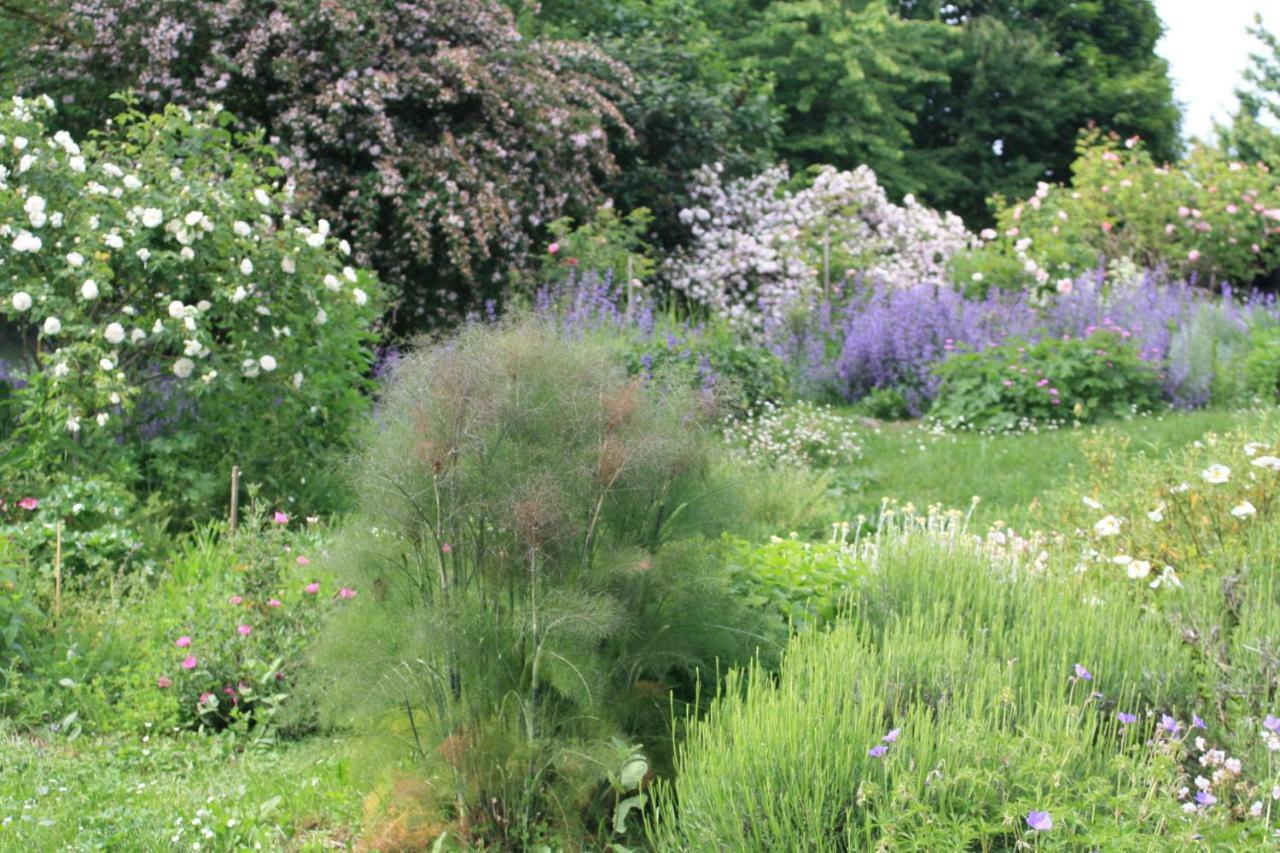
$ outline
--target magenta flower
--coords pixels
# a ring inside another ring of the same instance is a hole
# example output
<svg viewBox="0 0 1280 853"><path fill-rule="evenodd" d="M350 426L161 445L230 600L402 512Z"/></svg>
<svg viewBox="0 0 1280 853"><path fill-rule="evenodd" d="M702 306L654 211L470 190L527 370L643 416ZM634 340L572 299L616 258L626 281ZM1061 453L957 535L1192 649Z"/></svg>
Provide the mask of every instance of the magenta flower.
<svg viewBox="0 0 1280 853"><path fill-rule="evenodd" d="M274 523L280 525L284 525L289 523L289 516L283 512L278 510L274 512L273 519Z"/></svg>
<svg viewBox="0 0 1280 853"><path fill-rule="evenodd" d="M296 559L297 565L302 566L306 566L312 563L310 559L304 555L299 555Z"/></svg>
<svg viewBox="0 0 1280 853"><path fill-rule="evenodd" d="M312 595L314 595L318 593L320 586L318 582L312 582L304 588L305 593Z"/></svg>
<svg viewBox="0 0 1280 853"><path fill-rule="evenodd" d="M869 750L868 755L874 758L880 758L887 752L888 748L885 744L879 744Z"/></svg>
<svg viewBox="0 0 1280 853"><path fill-rule="evenodd" d="M448 542L441 544L441 552L445 554L451 553L451 546Z"/></svg>
<svg viewBox="0 0 1280 853"><path fill-rule="evenodd" d="M189 655L181 663L182 668L189 670L194 669L197 665L197 659L194 655Z"/></svg>
<svg viewBox="0 0 1280 853"><path fill-rule="evenodd" d="M356 590L347 587L343 587L338 590L337 597L344 599L353 599L356 595Z"/></svg>
<svg viewBox="0 0 1280 853"><path fill-rule="evenodd" d="M547 246L547 251L549 255L555 255L559 250L559 246L557 242L553 242Z"/></svg>
<svg viewBox="0 0 1280 853"><path fill-rule="evenodd" d="M1034 831L1047 831L1053 829L1053 823L1051 815L1045 811L1037 811L1033 810L1028 813L1026 820L1028 827Z"/></svg>
<svg viewBox="0 0 1280 853"><path fill-rule="evenodd" d="M172 684L172 680L166 676L162 676L158 678L156 683L158 688L163 689L169 688Z"/></svg>
<svg viewBox="0 0 1280 853"><path fill-rule="evenodd" d="M900 733L900 729L894 728L887 733L881 740L885 743L893 743L897 741Z"/></svg>
<svg viewBox="0 0 1280 853"><path fill-rule="evenodd" d="M250 635L252 631L252 627L246 624L241 624L237 626L238 633L242 636L246 636Z"/></svg>
<svg viewBox="0 0 1280 853"><path fill-rule="evenodd" d="M179 648L188 648L192 643L192 639L186 635L182 635L175 642L175 646Z"/></svg>
<svg viewBox="0 0 1280 853"><path fill-rule="evenodd" d="M237 594L233 594L229 599L229 603L235 606L239 605L243 602L243 598Z"/></svg>
<svg viewBox="0 0 1280 853"><path fill-rule="evenodd" d="M212 693L205 692L200 694L198 702L199 705L203 706L214 702L215 698Z"/></svg>
<svg viewBox="0 0 1280 853"><path fill-rule="evenodd" d="M267 606L274 609L282 606L282 603L277 599L273 598L267 601Z"/></svg>
<svg viewBox="0 0 1280 853"><path fill-rule="evenodd" d="M1076 677L1082 680L1088 681L1092 681L1093 677L1091 673L1086 668L1077 662L1074 666L1074 669Z"/></svg>
<svg viewBox="0 0 1280 853"><path fill-rule="evenodd" d="M1137 718L1134 714L1123 712L1119 712L1117 716L1120 722L1125 725L1133 724Z"/></svg>
<svg viewBox="0 0 1280 853"><path fill-rule="evenodd" d="M38 499L31 497L26 497L17 502L20 508L30 511L35 510L39 505Z"/></svg>

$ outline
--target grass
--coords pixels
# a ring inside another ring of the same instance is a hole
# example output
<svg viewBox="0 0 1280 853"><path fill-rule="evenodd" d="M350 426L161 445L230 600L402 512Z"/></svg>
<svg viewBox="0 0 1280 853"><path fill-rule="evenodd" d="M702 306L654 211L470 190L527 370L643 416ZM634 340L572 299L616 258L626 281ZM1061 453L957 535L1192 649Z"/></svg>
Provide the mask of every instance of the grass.
<svg viewBox="0 0 1280 853"><path fill-rule="evenodd" d="M47 741L9 732L2 743L5 759L0 768L0 850L105 849L264 849L325 850L351 844L358 825L361 797L351 784L341 744L324 738L279 745L270 750L239 752L231 739L189 733Z"/></svg>
<svg viewBox="0 0 1280 853"><path fill-rule="evenodd" d="M1080 475L1085 464L1085 443L1088 439L1125 445L1126 456L1161 456L1189 444L1210 431L1223 432L1268 419L1265 413L1211 410L1168 413L1090 427L996 436L968 433L931 433L917 422L887 423L864 431L864 461L836 472L837 480L847 485L845 503L849 515L876 513L884 499L913 502L920 507L936 504L946 507L967 508L975 495L982 499L973 517L981 526L1001 519L1017 528L1044 521L1040 511L1050 494Z"/></svg>

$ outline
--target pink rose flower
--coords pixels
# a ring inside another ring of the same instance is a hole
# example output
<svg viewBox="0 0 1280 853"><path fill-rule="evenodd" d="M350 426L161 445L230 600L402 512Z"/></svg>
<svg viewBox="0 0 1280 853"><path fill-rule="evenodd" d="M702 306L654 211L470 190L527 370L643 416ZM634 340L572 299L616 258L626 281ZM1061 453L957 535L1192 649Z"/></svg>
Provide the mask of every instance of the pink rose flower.
<svg viewBox="0 0 1280 853"><path fill-rule="evenodd" d="M188 655L181 663L182 669L191 670L196 667L198 662L196 657L192 655Z"/></svg>
<svg viewBox="0 0 1280 853"><path fill-rule="evenodd" d="M172 686L172 680L164 675L158 678L156 683L158 688L162 689L166 689Z"/></svg>
<svg viewBox="0 0 1280 853"><path fill-rule="evenodd" d="M242 604L243 600L241 596L237 594L233 594L229 599L229 603L236 606Z"/></svg>
<svg viewBox="0 0 1280 853"><path fill-rule="evenodd" d="M1201 254L1198 250L1192 249L1188 254L1188 260L1192 262L1196 262L1201 258Z"/></svg>
<svg viewBox="0 0 1280 853"><path fill-rule="evenodd" d="M38 507L39 503L38 499L31 497L26 497L18 501L18 506L23 509L30 511L34 510Z"/></svg>
<svg viewBox="0 0 1280 853"><path fill-rule="evenodd" d="M238 633L242 636L246 636L250 635L252 631L252 627L246 624L240 624L237 628Z"/></svg>
<svg viewBox="0 0 1280 853"><path fill-rule="evenodd" d="M447 554L451 553L451 545L447 542L442 544L441 549L442 553Z"/></svg>
<svg viewBox="0 0 1280 853"><path fill-rule="evenodd" d="M554 255L558 252L560 247L557 242L552 242L547 249L549 255Z"/></svg>
<svg viewBox="0 0 1280 853"><path fill-rule="evenodd" d="M179 648L188 648L192 643L192 639L186 635L182 635L175 642L175 646Z"/></svg>
<svg viewBox="0 0 1280 853"><path fill-rule="evenodd" d="M314 595L318 593L320 586L318 582L312 582L305 587L304 590L307 594Z"/></svg>

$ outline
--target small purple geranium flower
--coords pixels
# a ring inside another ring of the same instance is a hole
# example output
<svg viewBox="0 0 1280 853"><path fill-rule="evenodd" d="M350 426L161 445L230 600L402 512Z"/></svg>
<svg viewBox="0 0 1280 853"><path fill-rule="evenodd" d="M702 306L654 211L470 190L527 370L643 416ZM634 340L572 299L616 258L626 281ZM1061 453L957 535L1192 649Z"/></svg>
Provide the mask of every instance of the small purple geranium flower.
<svg viewBox="0 0 1280 853"><path fill-rule="evenodd" d="M1275 717L1274 715L1268 714L1263 721L1263 726L1270 731L1276 733L1280 733L1280 718Z"/></svg>
<svg viewBox="0 0 1280 853"><path fill-rule="evenodd" d="M900 733L900 729L896 728L889 731L881 740L885 743L893 743L897 741Z"/></svg>
<svg viewBox="0 0 1280 853"><path fill-rule="evenodd" d="M1092 681L1093 677L1091 673L1083 666L1079 662L1074 665L1074 670L1077 678L1087 681Z"/></svg>
<svg viewBox="0 0 1280 853"><path fill-rule="evenodd" d="M1192 727L1194 728L1207 730L1207 726L1204 720L1197 714L1193 713Z"/></svg>
<svg viewBox="0 0 1280 853"><path fill-rule="evenodd" d="M883 756L889 748L883 744L879 744L869 750L868 753L869 757L879 758Z"/></svg>
<svg viewBox="0 0 1280 853"><path fill-rule="evenodd" d="M1121 723L1125 725L1133 724L1137 718L1135 714L1123 712L1118 712L1118 718Z"/></svg>
<svg viewBox="0 0 1280 853"><path fill-rule="evenodd" d="M1180 723L1171 716L1167 714L1163 714L1161 718L1161 726L1171 735L1177 735L1181 728Z"/></svg>
<svg viewBox="0 0 1280 853"><path fill-rule="evenodd" d="M1210 806L1217 802L1216 798L1212 793L1202 790L1195 795L1196 802L1204 806Z"/></svg>
<svg viewBox="0 0 1280 853"><path fill-rule="evenodd" d="M1047 831L1053 828L1053 822L1049 813L1045 811L1036 811L1032 810L1027 814L1026 821L1029 828L1035 831Z"/></svg>

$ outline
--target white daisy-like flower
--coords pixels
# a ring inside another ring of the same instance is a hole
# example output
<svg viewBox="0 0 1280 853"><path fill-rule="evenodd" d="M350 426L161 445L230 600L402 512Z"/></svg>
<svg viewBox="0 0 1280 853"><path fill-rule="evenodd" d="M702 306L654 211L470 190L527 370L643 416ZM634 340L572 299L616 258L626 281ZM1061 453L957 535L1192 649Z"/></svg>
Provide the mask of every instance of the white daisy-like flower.
<svg viewBox="0 0 1280 853"><path fill-rule="evenodd" d="M1149 561L1139 560L1133 560L1127 565L1126 572L1127 576L1132 579L1141 579L1145 578L1150 574L1151 566Z"/></svg>
<svg viewBox="0 0 1280 853"><path fill-rule="evenodd" d="M1268 469L1274 471L1280 471L1280 458L1273 455L1264 455L1256 458L1251 461L1251 465L1256 467Z"/></svg>
<svg viewBox="0 0 1280 853"><path fill-rule="evenodd" d="M33 301L29 293L22 291L18 291L11 296L11 303L14 309L19 312L24 312L28 310L32 307Z"/></svg>
<svg viewBox="0 0 1280 853"><path fill-rule="evenodd" d="M1254 457L1260 451L1267 448L1270 445L1260 442L1249 442L1244 445L1244 451L1247 457Z"/></svg>
<svg viewBox="0 0 1280 853"><path fill-rule="evenodd" d="M172 367L172 371L177 378L184 379L188 378L194 370L195 364L190 358L182 357L176 360Z"/></svg>
<svg viewBox="0 0 1280 853"><path fill-rule="evenodd" d="M141 221L144 226L150 228L158 227L163 221L163 212L156 208L147 208L142 211Z"/></svg>
<svg viewBox="0 0 1280 853"><path fill-rule="evenodd" d="M1257 511L1253 504L1246 499L1236 506L1231 511L1231 515L1239 519L1243 519L1252 517L1256 515Z"/></svg>
<svg viewBox="0 0 1280 853"><path fill-rule="evenodd" d="M1230 478L1231 472L1229 467L1219 464L1213 464L1201 472L1201 477L1207 482L1213 484L1222 484L1228 482Z"/></svg>
<svg viewBox="0 0 1280 853"><path fill-rule="evenodd" d="M1108 515L1094 524L1094 530L1097 535L1106 537L1118 535L1121 528L1121 521L1112 515Z"/></svg>
<svg viewBox="0 0 1280 853"><path fill-rule="evenodd" d="M50 336L56 335L61 331L62 325L60 321L57 317L50 316L46 318L42 326L43 334Z"/></svg>

